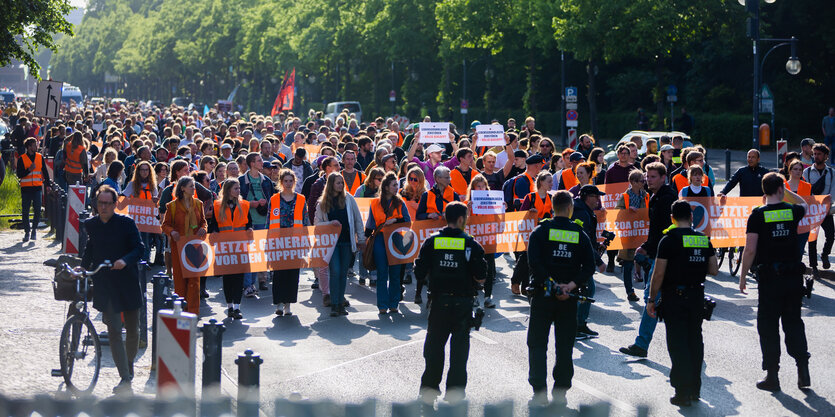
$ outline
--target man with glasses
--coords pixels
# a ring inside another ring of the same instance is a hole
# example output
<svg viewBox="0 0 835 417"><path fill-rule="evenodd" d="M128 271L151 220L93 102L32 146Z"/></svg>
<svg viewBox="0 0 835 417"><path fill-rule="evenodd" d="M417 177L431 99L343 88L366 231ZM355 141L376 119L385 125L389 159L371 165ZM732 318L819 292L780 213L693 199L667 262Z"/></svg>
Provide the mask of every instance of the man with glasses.
<svg viewBox="0 0 835 417"><path fill-rule="evenodd" d="M131 217L114 213L117 195L113 188L103 184L98 190L96 196L97 215L84 221L84 227L87 233L87 240L81 264L81 268L91 269L107 260L113 262L112 268L103 270L92 277L95 289L93 307L101 312L110 337L110 349L121 380L113 391L117 394L128 394L132 393L131 384L134 374L133 366L139 343L139 312L143 302L142 289L138 275L138 264L143 252L143 246L137 226ZM123 320L127 338L121 340Z"/></svg>
<svg viewBox="0 0 835 417"><path fill-rule="evenodd" d="M617 148L616 154L618 159L617 163L608 168L605 177L605 184L622 183L628 182L630 172L636 168L630 162L630 158L631 152L628 146L624 144L620 144Z"/></svg>

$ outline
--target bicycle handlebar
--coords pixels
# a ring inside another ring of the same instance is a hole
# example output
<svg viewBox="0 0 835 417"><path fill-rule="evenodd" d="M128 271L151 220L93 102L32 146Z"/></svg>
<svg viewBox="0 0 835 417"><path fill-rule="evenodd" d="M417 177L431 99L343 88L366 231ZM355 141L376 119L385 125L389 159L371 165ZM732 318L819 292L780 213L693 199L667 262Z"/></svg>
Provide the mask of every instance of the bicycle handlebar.
<svg viewBox="0 0 835 417"><path fill-rule="evenodd" d="M85 270L79 267L81 270L81 272L77 272L66 263L62 265L64 270L68 273L74 277L79 278L90 276L94 275L104 268L112 268L113 264L109 260L105 260L102 264L98 265L95 269L91 270Z"/></svg>

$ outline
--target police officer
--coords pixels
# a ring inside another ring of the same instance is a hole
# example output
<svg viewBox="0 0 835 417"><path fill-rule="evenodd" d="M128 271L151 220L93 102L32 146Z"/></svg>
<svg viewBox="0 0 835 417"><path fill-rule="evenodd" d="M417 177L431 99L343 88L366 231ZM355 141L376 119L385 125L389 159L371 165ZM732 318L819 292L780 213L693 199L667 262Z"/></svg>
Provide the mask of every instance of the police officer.
<svg viewBox="0 0 835 417"><path fill-rule="evenodd" d="M532 278L529 294L531 298L530 321L527 336L527 344L529 352L529 380L534 392L533 403L547 403L547 346L552 323L555 327L556 362L553 372L555 383L552 391L555 402L564 403L566 390L571 387L573 372L572 354L577 328L577 301L569 296L582 286L594 271L596 257L590 239L581 226L570 220L574 209L573 197L567 190L559 190L552 197L554 218L542 222L534 229L529 238L528 257Z"/></svg>
<svg viewBox="0 0 835 417"><path fill-rule="evenodd" d="M439 387L444 366L444 352L447 340L451 337L450 348L450 367L447 375L446 400L463 399L467 380L466 366L469 352L469 333L473 316L473 306L477 293L475 284L483 284L486 276L486 265L483 247L463 230L467 220L467 206L459 202L451 202L446 207L444 215L448 225L425 241L416 260L415 273L418 280L427 279L432 299L424 348L425 370L421 379L421 394L425 402L433 401L440 393Z"/></svg>
<svg viewBox="0 0 835 417"><path fill-rule="evenodd" d="M581 187L578 198L574 200L574 210L571 217L575 222L579 220L579 224L590 238L594 251L596 267L600 273L605 271L606 265L601 258L598 252L599 246L597 239L597 218L594 210L601 206L601 197L606 194L602 192L595 186L587 184ZM589 328L587 322L590 311L590 303L584 301L578 308L578 326L576 334L577 339L581 340L592 337L596 337L599 333ZM585 280L586 284L583 291L586 296L593 297L596 291L593 273Z"/></svg>
<svg viewBox="0 0 835 417"><path fill-rule="evenodd" d="M671 210L673 224L660 241L651 283L650 295L647 306L647 312L653 319L657 317L656 297L661 290L660 305L663 305L663 319L666 323L667 344L672 364L670 371L670 381L675 390L675 395L669 400L673 405L688 406L699 399L701 383L701 373L704 356L704 348L701 327L704 316L704 283L706 274L714 275L718 273L718 265L714 250L707 236L692 229L692 210L688 202L680 200L673 203Z"/></svg>
<svg viewBox="0 0 835 417"><path fill-rule="evenodd" d="M766 198L766 205L754 209L748 219L745 246L738 288L745 294L747 272L751 269L757 272L758 296L757 326L763 358L762 367L767 373L765 378L756 384L759 389L770 391L780 391L778 375L780 355L779 323L782 322L787 353L795 359L798 371L798 388L803 389L810 387L809 359L804 324L801 318L801 300L804 289L803 274L806 268L801 261L801 254L796 250L797 228L805 213L805 206L785 203L784 177L776 173L767 173L762 180L762 188Z"/></svg>

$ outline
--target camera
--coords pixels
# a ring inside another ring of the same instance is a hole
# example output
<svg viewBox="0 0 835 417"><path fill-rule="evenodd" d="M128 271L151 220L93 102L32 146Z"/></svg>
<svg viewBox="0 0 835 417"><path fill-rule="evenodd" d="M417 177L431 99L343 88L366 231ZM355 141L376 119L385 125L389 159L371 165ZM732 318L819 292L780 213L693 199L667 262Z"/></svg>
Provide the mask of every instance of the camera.
<svg viewBox="0 0 835 417"><path fill-rule="evenodd" d="M470 327L476 329L474 330L479 330L482 324L485 313L482 308L477 308L474 313L470 320Z"/></svg>
<svg viewBox="0 0 835 417"><path fill-rule="evenodd" d="M704 314L703 318L709 321L711 318L714 310L716 306L716 302L709 296L704 296L704 302L703 306L704 310Z"/></svg>
<svg viewBox="0 0 835 417"><path fill-rule="evenodd" d="M555 297L563 295L562 287L558 286L554 279L549 277L546 282L541 292L540 289L532 285L526 288L530 298L535 294L541 293L546 297ZM587 296L582 295L583 287L578 290L581 294L569 293L568 296L573 299L579 302L583 302L594 303L596 300Z"/></svg>
<svg viewBox="0 0 835 417"><path fill-rule="evenodd" d="M601 254L605 253L612 240L616 237L615 233L610 231L604 230L601 232L601 236L605 240L599 244L598 249L598 254L603 255Z"/></svg>

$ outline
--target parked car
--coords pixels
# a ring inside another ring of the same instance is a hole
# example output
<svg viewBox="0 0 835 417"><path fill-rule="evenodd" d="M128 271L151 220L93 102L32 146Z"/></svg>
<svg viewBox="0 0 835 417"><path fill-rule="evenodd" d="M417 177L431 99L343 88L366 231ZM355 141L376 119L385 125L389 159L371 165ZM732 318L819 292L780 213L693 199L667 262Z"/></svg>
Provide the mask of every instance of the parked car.
<svg viewBox="0 0 835 417"><path fill-rule="evenodd" d="M681 136L685 142L685 147L692 146L692 142L690 140L690 136L682 132L674 131L670 132L660 131L647 131L633 130L626 134L615 144L608 147L608 152L603 156L608 165L614 163L617 159L615 150L619 144L629 142L633 136L638 136L642 138L642 146L639 150L639 154L643 154L646 153L646 144L648 139L655 139L658 141L661 136L670 136L668 137ZM687 145L689 141L691 145Z"/></svg>
<svg viewBox="0 0 835 417"><path fill-rule="evenodd" d="M172 100L172 104L173 104L180 107L186 108L192 103L192 99L188 97L174 97Z"/></svg>
<svg viewBox="0 0 835 417"><path fill-rule="evenodd" d="M347 109L349 113L354 114L358 123L362 123L362 109L360 103L356 101L343 101L339 102L333 102L326 104L324 117L335 122L336 117L345 109Z"/></svg>
<svg viewBox="0 0 835 417"><path fill-rule="evenodd" d="M8 103L12 103L15 101L16 97L15 93L12 89L2 88L4 89L0 89L0 102Z"/></svg>
<svg viewBox="0 0 835 417"><path fill-rule="evenodd" d="M94 97L90 99L90 102L94 105L104 104L107 101L102 97Z"/></svg>

